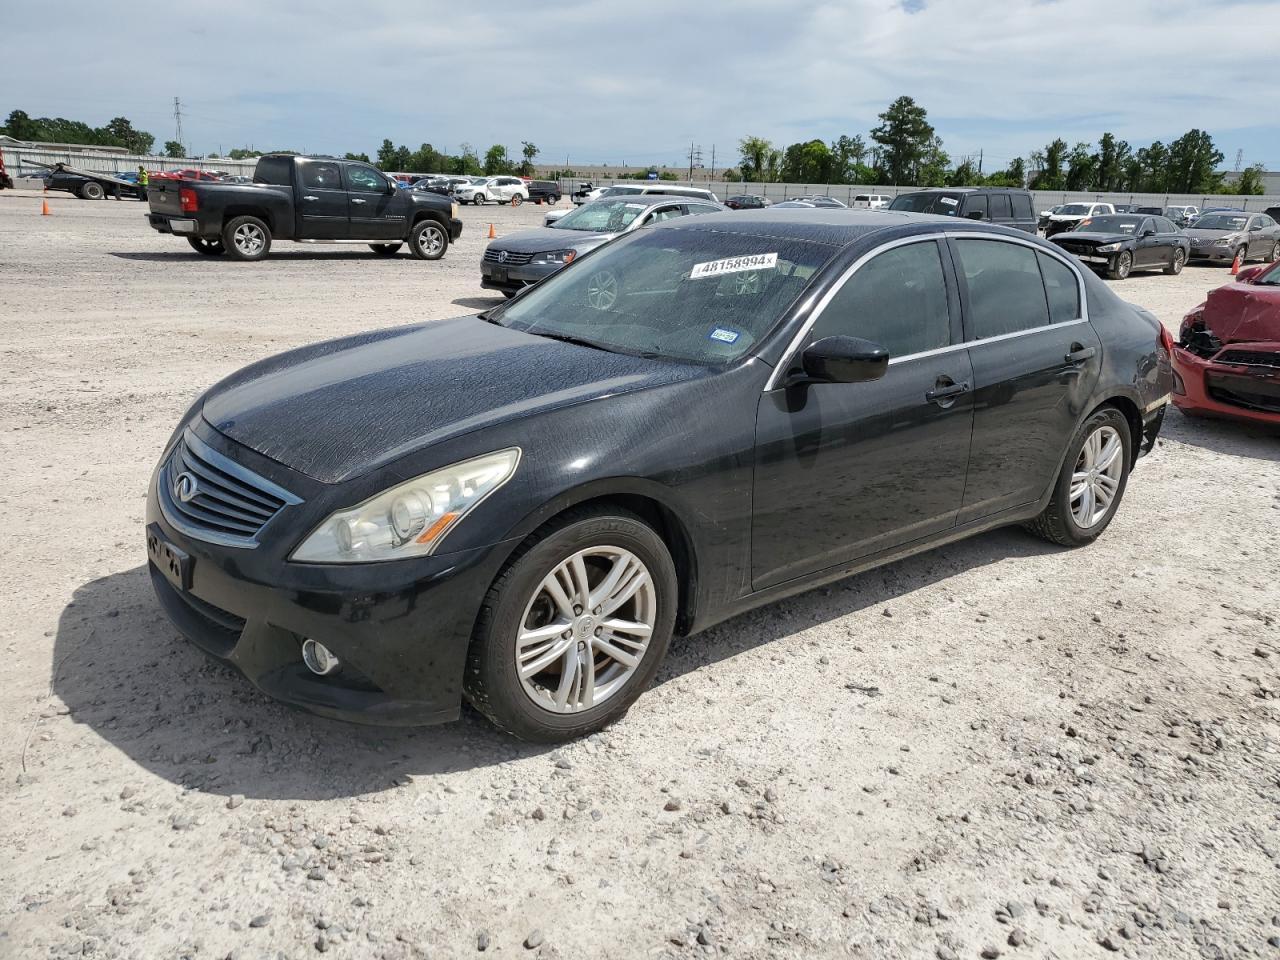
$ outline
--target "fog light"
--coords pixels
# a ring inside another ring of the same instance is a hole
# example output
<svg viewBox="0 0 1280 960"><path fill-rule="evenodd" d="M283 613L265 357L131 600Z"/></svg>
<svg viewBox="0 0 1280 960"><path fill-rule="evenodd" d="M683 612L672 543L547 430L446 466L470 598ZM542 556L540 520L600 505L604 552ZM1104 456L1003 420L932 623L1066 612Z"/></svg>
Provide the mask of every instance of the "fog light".
<svg viewBox="0 0 1280 960"><path fill-rule="evenodd" d="M323 676L331 674L340 667L340 661L327 647L312 639L308 638L303 641L301 649L302 659L309 670L318 675Z"/></svg>

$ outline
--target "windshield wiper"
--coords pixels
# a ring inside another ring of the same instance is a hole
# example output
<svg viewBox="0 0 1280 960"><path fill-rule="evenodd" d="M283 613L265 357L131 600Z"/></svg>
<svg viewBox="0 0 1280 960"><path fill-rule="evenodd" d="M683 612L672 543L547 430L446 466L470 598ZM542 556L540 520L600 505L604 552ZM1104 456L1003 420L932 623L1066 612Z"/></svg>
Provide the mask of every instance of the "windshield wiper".
<svg viewBox="0 0 1280 960"><path fill-rule="evenodd" d="M523 331L538 336L612 353L618 352L597 342L584 338L568 334L531 330Z"/></svg>

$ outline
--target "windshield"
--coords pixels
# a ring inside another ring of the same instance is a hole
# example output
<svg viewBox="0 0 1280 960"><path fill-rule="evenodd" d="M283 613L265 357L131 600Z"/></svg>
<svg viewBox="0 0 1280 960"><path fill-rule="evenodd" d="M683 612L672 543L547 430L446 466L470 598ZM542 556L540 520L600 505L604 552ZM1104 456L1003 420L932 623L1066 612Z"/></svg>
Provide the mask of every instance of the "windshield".
<svg viewBox="0 0 1280 960"><path fill-rule="evenodd" d="M489 315L494 323L542 335L581 339L611 351L711 364L732 361L760 341L838 248L827 244L707 230L658 229L637 231L590 254Z"/></svg>
<svg viewBox="0 0 1280 960"><path fill-rule="evenodd" d="M1067 204L1058 209L1058 214L1068 216L1079 216L1088 215L1092 208L1090 204Z"/></svg>
<svg viewBox="0 0 1280 960"><path fill-rule="evenodd" d="M649 209L649 205L621 199L599 200L585 204L557 219L551 226L556 229L561 229L602 233L618 233L622 232Z"/></svg>
<svg viewBox="0 0 1280 960"><path fill-rule="evenodd" d="M891 210L926 213L932 213L951 216L957 216L960 199L958 195L932 192L921 192L900 195L894 199L890 206Z"/></svg>
<svg viewBox="0 0 1280 960"><path fill-rule="evenodd" d="M1280 262L1278 262L1269 269L1260 274L1255 280L1255 284L1280 286Z"/></svg>
<svg viewBox="0 0 1280 960"><path fill-rule="evenodd" d="M1134 235L1145 218L1140 216L1120 215L1108 215L1083 219L1075 228L1076 231L1083 232L1117 233L1127 235Z"/></svg>
<svg viewBox="0 0 1280 960"><path fill-rule="evenodd" d="M1238 231L1244 229L1247 223L1247 217L1218 214L1209 214L1200 217L1195 224L1197 229L1232 231Z"/></svg>

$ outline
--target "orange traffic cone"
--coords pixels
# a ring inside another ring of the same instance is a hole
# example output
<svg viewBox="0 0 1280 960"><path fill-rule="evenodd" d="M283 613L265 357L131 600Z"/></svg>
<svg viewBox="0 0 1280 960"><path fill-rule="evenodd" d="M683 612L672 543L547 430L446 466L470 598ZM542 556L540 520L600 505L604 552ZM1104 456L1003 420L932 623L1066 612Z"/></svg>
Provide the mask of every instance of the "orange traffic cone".
<svg viewBox="0 0 1280 960"><path fill-rule="evenodd" d="M42 198L42 207L41 216L50 216L51 214L47 200Z"/></svg>
<svg viewBox="0 0 1280 960"><path fill-rule="evenodd" d="M496 239L496 235L494 225L495 224L491 223L489 225L488 239Z"/></svg>
<svg viewBox="0 0 1280 960"><path fill-rule="evenodd" d="M1234 276L1239 274L1241 266L1241 260L1239 252L1238 252L1233 260L1230 271L1230 275Z"/></svg>

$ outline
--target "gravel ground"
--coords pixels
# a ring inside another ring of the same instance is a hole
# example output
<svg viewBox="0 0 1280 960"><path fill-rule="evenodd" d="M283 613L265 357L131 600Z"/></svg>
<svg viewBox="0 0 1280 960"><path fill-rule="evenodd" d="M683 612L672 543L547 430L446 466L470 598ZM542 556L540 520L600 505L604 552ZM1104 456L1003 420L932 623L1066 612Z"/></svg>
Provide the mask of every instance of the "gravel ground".
<svg viewBox="0 0 1280 960"><path fill-rule="evenodd" d="M956 544L757 611L675 645L655 687L610 731L552 752L499 737L471 712L456 724L407 732L351 727L282 709L178 638L151 597L142 548L143 489L166 435L197 392L244 363L299 344L370 328L472 312L495 302L478 287L478 262L490 219L501 232L537 222L540 208L465 210L466 232L442 263L377 259L363 248L282 246L262 265L206 259L145 227L141 204L53 199L43 219L38 194L0 193L0 649L0 850L0 957L222 958L531 956L548 957L1280 957L1280 440L1253 428L1169 416L1159 448L1139 464L1115 523L1093 548L1065 552L1008 529ZM1180 277L1134 276L1121 291L1172 324L1226 273L1192 266Z"/></svg>

